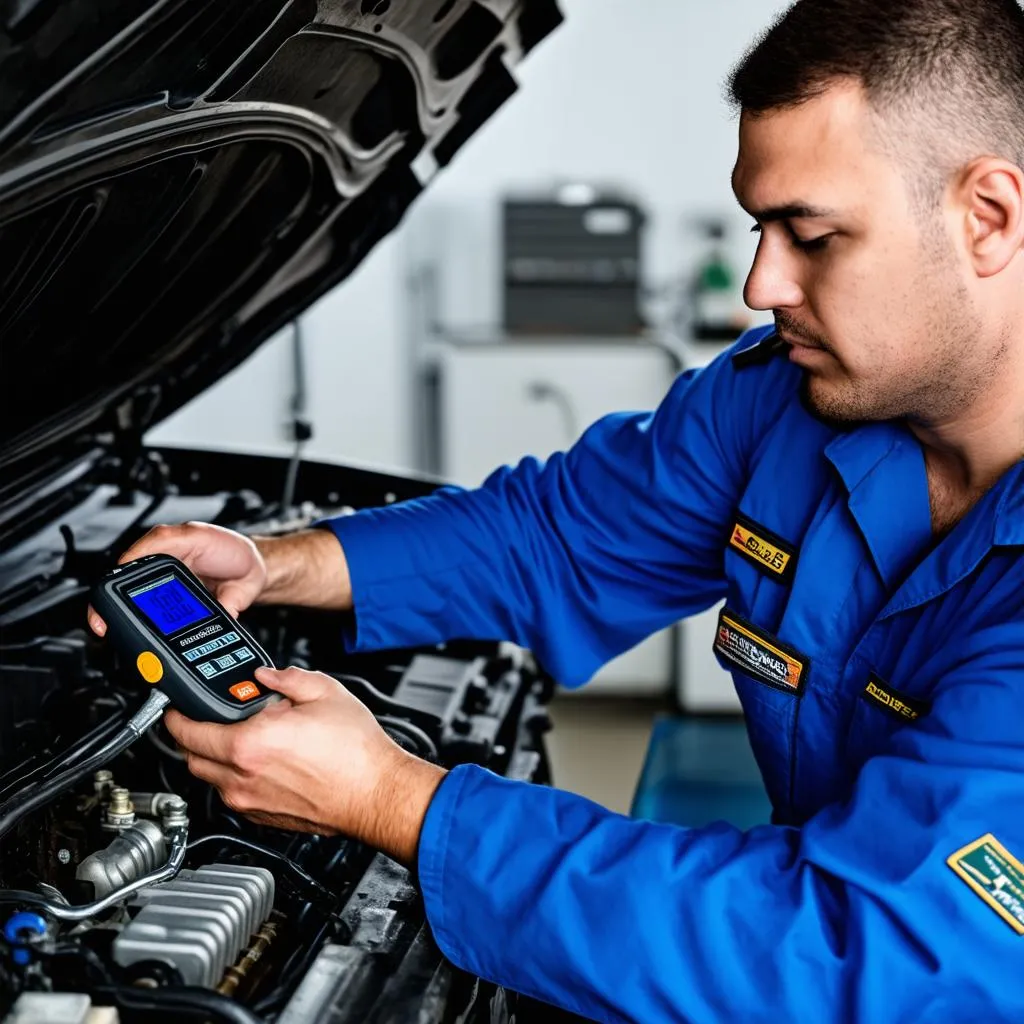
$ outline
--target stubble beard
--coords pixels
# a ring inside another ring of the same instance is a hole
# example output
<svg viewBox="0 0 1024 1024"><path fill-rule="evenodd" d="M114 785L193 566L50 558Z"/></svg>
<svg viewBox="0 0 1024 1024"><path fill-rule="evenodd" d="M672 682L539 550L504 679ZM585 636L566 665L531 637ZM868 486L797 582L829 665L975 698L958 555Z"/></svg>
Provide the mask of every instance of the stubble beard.
<svg viewBox="0 0 1024 1024"><path fill-rule="evenodd" d="M986 393L999 373L1000 360L980 361L977 351L982 329L965 287L949 260L928 261L915 283L916 295L924 297L915 331L920 349L889 369L886 376L867 380L851 377L837 356L838 374L827 375L805 369L802 384L802 401L818 418L841 428L864 422L907 421L929 424L947 421L974 404ZM829 353L836 355L827 339L808 338ZM779 324L789 331L783 316Z"/></svg>

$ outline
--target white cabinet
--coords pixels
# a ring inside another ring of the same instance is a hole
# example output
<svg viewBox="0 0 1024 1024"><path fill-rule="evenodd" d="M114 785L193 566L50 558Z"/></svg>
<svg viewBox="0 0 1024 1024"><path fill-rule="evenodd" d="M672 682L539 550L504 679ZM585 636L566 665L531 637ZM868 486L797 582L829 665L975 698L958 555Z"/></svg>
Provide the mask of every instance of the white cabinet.
<svg viewBox="0 0 1024 1024"><path fill-rule="evenodd" d="M543 458L570 446L589 425L610 412L655 409L667 392L677 371L677 363L666 350L641 340L537 340L496 343L445 344L440 350L439 447L442 477L465 486L476 486L499 465L516 463L527 454ZM582 693L647 695L668 693L675 683L676 631L672 629L659 633L604 667Z"/></svg>

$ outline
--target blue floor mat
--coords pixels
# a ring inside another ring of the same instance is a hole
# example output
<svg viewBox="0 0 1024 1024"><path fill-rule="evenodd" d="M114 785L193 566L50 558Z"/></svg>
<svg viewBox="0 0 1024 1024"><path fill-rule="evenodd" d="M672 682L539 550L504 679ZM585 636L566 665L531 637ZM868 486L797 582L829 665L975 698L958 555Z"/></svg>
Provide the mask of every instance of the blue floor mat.
<svg viewBox="0 0 1024 1024"><path fill-rule="evenodd" d="M718 821L725 821L742 829L769 822L771 809L742 721L703 720L698 718L662 717L655 722L631 812L633 817L696 827Z"/></svg>

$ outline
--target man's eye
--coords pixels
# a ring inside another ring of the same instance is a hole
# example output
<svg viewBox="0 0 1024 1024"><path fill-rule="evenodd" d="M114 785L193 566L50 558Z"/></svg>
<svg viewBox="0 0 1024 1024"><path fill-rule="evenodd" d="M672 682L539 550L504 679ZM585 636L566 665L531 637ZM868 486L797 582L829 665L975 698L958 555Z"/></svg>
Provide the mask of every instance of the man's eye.
<svg viewBox="0 0 1024 1024"><path fill-rule="evenodd" d="M794 235L793 240L794 245L803 252L817 252L825 249L833 237L831 233L812 239L804 240Z"/></svg>
<svg viewBox="0 0 1024 1024"><path fill-rule="evenodd" d="M792 228L789 228L789 235L794 246L801 251L809 253L819 252L826 249L835 233L830 233L811 239L804 240L799 237ZM751 228L751 232L760 236L763 232L762 225L755 223Z"/></svg>

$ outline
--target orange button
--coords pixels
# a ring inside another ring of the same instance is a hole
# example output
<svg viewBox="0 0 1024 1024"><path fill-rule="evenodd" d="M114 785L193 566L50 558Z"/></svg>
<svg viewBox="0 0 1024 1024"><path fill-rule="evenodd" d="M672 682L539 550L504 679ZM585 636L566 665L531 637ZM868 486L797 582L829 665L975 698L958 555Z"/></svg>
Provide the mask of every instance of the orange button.
<svg viewBox="0 0 1024 1024"><path fill-rule="evenodd" d="M250 700L260 695L258 687L252 681L244 681L234 684L229 688L229 692L240 701L245 702Z"/></svg>
<svg viewBox="0 0 1024 1024"><path fill-rule="evenodd" d="M144 680L152 684L156 684L162 679L163 673L163 666L156 654L150 651L144 651L137 658L137 668Z"/></svg>

